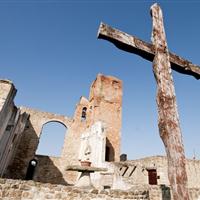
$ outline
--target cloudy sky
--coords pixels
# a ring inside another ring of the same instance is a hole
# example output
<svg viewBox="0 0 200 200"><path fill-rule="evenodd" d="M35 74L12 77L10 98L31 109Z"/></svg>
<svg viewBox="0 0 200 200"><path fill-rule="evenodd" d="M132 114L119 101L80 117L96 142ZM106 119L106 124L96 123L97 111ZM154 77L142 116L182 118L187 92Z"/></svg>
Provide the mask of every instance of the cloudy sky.
<svg viewBox="0 0 200 200"><path fill-rule="evenodd" d="M149 10L154 1L114 0L73 1L63 0L38 1L32 0L0 0L0 78L12 79L18 91L15 102L18 106L22 105L50 112L67 115L73 117L75 106L81 96L88 97L90 85L98 73L115 76L123 80L122 153L127 153L129 159L133 159L153 155L165 155L164 147L159 136L157 125L157 110L155 101L156 85L152 71L152 64L137 56L120 50L107 41L97 39L97 33L100 22L102 21L116 28L150 42L152 23ZM158 1L163 10L169 50L195 63L200 65L200 11L200 3L196 1L175 1ZM194 153L200 160L200 82L192 77L173 72L185 149L187 157L192 158ZM49 135L58 137L60 131L65 129L59 125L47 128ZM62 138L56 142L55 138L49 137L48 143L51 147L46 146L42 148L51 149L57 143L62 143Z"/></svg>

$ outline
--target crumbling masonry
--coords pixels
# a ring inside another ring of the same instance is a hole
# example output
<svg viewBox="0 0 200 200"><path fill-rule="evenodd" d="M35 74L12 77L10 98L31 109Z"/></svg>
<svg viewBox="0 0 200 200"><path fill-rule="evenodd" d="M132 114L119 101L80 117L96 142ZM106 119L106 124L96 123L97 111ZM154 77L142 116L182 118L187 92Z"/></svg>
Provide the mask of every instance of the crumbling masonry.
<svg viewBox="0 0 200 200"><path fill-rule="evenodd" d="M71 173L66 173L65 168L67 165L74 164L78 164L80 141L81 134L91 127L95 122L100 121L103 125L106 138L106 145L102 161L119 161L120 153L120 144L122 91L122 81L116 78L109 76L98 75L96 79L91 86L89 100L85 97L81 97L79 102L76 107L75 113L73 119L65 116L44 112L29 108L22 107L18 108L14 105L13 100L16 93L16 90L13 84L9 81L3 80L0 82L1 92L1 104L0 121L3 126L1 126L0 134L1 138L1 149L1 158L0 162L1 170L1 176L8 178L21 179L25 179L30 160L36 159L38 163L33 179L36 181L67 184L70 180L74 180ZM61 123L68 129L65 139L61 157L52 157L37 155L35 154L39 143L40 134L41 134L43 125L51 121L56 121Z"/></svg>
<svg viewBox="0 0 200 200"><path fill-rule="evenodd" d="M14 103L14 98L16 94L16 89L12 82L7 80L0 80L0 173L2 178L0 180L0 199L13 199L17 200L34 199L87 199L116 199L171 200L170 189L167 173L167 162L166 158L162 156L158 156L137 160L131 161L124 159L120 161L121 124L122 104L122 81L117 78L110 76L106 76L99 74L96 79L91 85L89 99L82 97L76 107L73 118L24 107L16 107ZM36 155L36 151L38 146L43 126L47 123L53 121L58 122L64 125L67 129L61 156L59 157L53 157L42 155ZM81 160L86 139L90 143L91 149L91 155L90 160L93 166L106 168L107 172L96 172L91 175L92 182L96 189L92 190L84 190L68 186L75 183L79 173L77 172L66 171L66 167L72 165L80 165L79 160ZM190 188L190 199L197 200L200 196L200 161L196 160L187 160L188 187ZM26 181L26 179L31 179L34 181ZM30 164L35 163L35 167Z"/></svg>

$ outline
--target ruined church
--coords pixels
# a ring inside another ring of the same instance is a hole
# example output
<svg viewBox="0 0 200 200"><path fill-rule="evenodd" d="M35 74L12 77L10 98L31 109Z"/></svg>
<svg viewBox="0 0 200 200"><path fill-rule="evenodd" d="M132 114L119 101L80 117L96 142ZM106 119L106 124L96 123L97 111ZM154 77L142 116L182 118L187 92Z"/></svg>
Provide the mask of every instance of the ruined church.
<svg viewBox="0 0 200 200"><path fill-rule="evenodd" d="M170 192L170 187L167 173L167 159L163 156L155 156L137 160L127 160L126 155L120 153L121 133L122 103L122 81L116 77L99 74L91 85L89 99L82 96L76 106L73 118L56 114L25 107L19 107L13 103L17 91L13 83L8 80L0 80L0 172L1 176L0 183L1 190L0 195L0 199L13 199L17 200L34 199L104 199L114 200L112 199L168 200L172 199ZM37 155L36 152L40 139L43 126L49 122L58 122L64 125L68 130L65 136L62 152L60 157L52 157L44 155ZM200 160L187 160L188 186L190 190L191 199L197 200L200 196ZM91 166L81 166L81 161L89 161Z"/></svg>
<svg viewBox="0 0 200 200"><path fill-rule="evenodd" d="M200 200L200 160L190 160L185 158L176 100L175 89L171 69L175 70L181 73L193 76L198 80L200 76L200 67L176 55L169 52L165 32L161 7L156 3L151 6L151 15L153 24L152 35L152 44L147 43L133 36L101 23L98 33L98 38L107 40L113 43L119 48L128 52L134 53L148 60L153 62L153 71L157 86L158 127L160 136L165 146L166 156L155 156L134 160L127 160L127 155L120 152L121 134L122 104L122 81L116 77L99 74L91 85L89 97L81 97L76 106L73 118L61 115L15 105L14 100L17 91L13 83L8 80L0 80L0 200L41 200L46 199L59 200L119 200L123 199L132 200ZM50 122L58 122L64 125L68 130L65 136L61 156L38 155L37 150L44 125Z"/></svg>

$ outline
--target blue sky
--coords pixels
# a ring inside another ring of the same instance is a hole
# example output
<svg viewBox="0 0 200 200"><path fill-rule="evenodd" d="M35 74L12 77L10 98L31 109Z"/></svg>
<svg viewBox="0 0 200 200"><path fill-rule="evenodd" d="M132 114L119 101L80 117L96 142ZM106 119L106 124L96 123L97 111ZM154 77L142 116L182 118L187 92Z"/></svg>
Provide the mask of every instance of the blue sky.
<svg viewBox="0 0 200 200"><path fill-rule="evenodd" d="M73 116L76 103L82 95L88 97L90 85L98 73L115 76L123 80L123 102L122 153L127 153L129 159L133 159L153 155L165 154L164 147L159 136L157 125L157 109L155 100L156 92L156 84L153 76L151 63L135 55L120 50L107 41L96 39L97 31L101 21L130 34L134 35L150 43L152 24L149 10L154 1L129 1L123 0L109 1L60 1L56 1L0 0L0 78L6 78L12 80L18 90L15 102L18 106L22 105L69 116ZM157 1L163 9L169 50L189 60L196 64L200 64L200 27L200 3L196 1ZM191 77L173 72L185 149L187 157L192 158L194 149L198 158L200 158L200 116L199 112L200 92L200 82ZM49 139L49 144L53 144L53 140Z"/></svg>

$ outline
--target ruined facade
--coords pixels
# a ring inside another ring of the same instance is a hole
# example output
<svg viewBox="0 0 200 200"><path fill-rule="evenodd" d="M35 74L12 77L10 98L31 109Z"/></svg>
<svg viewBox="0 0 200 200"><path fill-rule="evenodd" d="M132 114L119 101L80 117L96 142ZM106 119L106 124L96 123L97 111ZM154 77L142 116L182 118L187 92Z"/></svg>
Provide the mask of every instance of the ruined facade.
<svg viewBox="0 0 200 200"><path fill-rule="evenodd" d="M9 139L10 141L14 137L17 142L16 149L12 149L13 143L11 144L11 148L5 151L11 151L9 155L3 153L6 149L2 147L1 153L6 158L2 158L2 162L5 163L4 159L7 159L5 167L1 171L1 177L20 179L27 179L28 167L29 169L32 160L36 162L37 166L34 172L33 180L38 181L51 183L66 184L71 181L74 181L77 175L76 173L66 172L65 169L67 165L79 163L78 159L80 151L81 134L90 129L96 122L100 122L105 136L105 148L102 157L102 162L107 161L119 161L120 155L121 116L122 94L122 81L114 77L101 75L99 74L96 79L91 85L89 99L85 97L81 97L79 102L76 107L75 113L73 118L41 111L29 108L23 107L18 108L14 105L13 100L16 93L16 90L11 82L1 80L1 103L2 111L0 112L1 122L4 126L1 126L1 142L6 145L8 136L7 132L10 126L20 126L16 131L16 137L13 132ZM46 123L55 121L63 124L67 129L67 131L61 155L60 157L53 157L42 155L36 155L36 152L43 127ZM22 117L16 121L15 116Z"/></svg>
<svg viewBox="0 0 200 200"><path fill-rule="evenodd" d="M13 199L17 200L26 199L84 199L88 196L88 199L119 199L172 200L167 170L167 159L163 156L157 156L136 160L126 160L126 156L120 156L121 126L122 102L122 81L112 76L106 76L99 74L96 79L91 85L89 98L81 97L76 107L73 118L61 115L45 112L30 108L15 106L14 101L16 90L12 82L7 80L0 80L0 172L1 176L0 181L0 198L5 199ZM58 122L64 125L67 129L62 150L61 157L56 157L36 154L42 131L43 126L50 122ZM91 180L96 189L82 192L81 188L77 189L69 185L73 185L80 174L77 172L66 171L66 167L72 165L80 165L80 160L85 160L84 150L88 144L90 147L90 157L89 159L94 167L104 167L108 171L96 172L91 174ZM200 161L196 160L187 160L186 164L188 177L188 186L190 190L190 196L191 200L197 200L200 196ZM34 181L24 181L30 179Z"/></svg>

